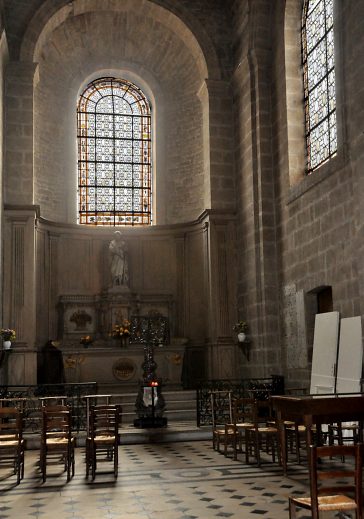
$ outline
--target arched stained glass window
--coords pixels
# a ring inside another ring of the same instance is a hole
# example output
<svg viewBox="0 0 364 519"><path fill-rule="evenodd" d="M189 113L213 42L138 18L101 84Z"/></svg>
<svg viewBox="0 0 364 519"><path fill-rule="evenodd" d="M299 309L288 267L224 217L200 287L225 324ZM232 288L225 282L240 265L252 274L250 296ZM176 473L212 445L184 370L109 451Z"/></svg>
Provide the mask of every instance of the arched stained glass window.
<svg viewBox="0 0 364 519"><path fill-rule="evenodd" d="M304 0L303 5L302 28L302 49L304 84L304 94L306 125L306 135L308 159L308 173L312 171L335 154L337 150L336 99L335 76L334 47L333 0Z"/></svg>
<svg viewBox="0 0 364 519"><path fill-rule="evenodd" d="M141 90L135 85L125 80L106 77L91 82L80 96L77 109L78 121L78 155L79 223L91 225L151 225L151 116L149 102Z"/></svg>

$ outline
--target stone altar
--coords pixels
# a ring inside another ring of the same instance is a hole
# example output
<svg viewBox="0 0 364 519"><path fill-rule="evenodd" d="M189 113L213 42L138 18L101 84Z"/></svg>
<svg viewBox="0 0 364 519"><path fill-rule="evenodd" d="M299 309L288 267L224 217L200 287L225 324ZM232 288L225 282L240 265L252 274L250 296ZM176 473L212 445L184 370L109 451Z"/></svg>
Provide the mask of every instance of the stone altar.
<svg viewBox="0 0 364 519"><path fill-rule="evenodd" d="M85 349L82 345L62 343L61 347L64 361L66 382L82 382L97 381L99 389L103 388L109 392L125 391L131 389L135 390L143 377L142 365L144 358L143 346L130 344L124 347L116 346L111 343L104 344L95 342ZM185 343L183 339L168 345L155 348L154 357L157 364L157 375L168 388L181 389L181 380Z"/></svg>

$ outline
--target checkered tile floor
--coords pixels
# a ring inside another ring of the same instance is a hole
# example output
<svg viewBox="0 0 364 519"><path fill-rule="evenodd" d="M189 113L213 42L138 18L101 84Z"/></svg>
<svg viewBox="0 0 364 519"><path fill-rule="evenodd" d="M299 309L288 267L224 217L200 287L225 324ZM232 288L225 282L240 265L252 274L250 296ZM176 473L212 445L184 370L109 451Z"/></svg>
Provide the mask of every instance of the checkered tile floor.
<svg viewBox="0 0 364 519"><path fill-rule="evenodd" d="M6 469L0 469L0 519L97 519L198 519L223 518L240 519L262 517L266 519L288 519L288 494L305 494L308 490L307 472L304 466L290 466L289 477L283 477L281 467L267 461L261 468L251 465L247 466L242 459L234 461L213 450L210 440L156 444L120 445L119 450L119 478L115 481L111 472L111 465L99 465L95 481L89 483L85 478L84 449L80 447L76 449L76 476L68 483L58 467L51 467L46 483L42 483L37 466L38 450L26 451L25 477L19 486L15 486L15 477L6 473Z"/></svg>

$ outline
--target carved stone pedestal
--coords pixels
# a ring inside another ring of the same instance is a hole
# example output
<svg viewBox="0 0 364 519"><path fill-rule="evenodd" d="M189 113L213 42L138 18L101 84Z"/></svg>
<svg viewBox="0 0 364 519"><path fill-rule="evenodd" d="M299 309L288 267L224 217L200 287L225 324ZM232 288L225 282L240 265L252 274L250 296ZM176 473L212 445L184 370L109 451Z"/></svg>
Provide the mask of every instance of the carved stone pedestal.
<svg viewBox="0 0 364 519"><path fill-rule="evenodd" d="M162 427L167 425L167 419L162 417L165 406L165 402L163 397L161 384L156 374L157 364L154 359L154 347L152 343L146 343L144 346L144 361L142 365L143 371L143 379L144 383L140 386L136 402L136 411L139 417L139 418L133 422L135 427Z"/></svg>

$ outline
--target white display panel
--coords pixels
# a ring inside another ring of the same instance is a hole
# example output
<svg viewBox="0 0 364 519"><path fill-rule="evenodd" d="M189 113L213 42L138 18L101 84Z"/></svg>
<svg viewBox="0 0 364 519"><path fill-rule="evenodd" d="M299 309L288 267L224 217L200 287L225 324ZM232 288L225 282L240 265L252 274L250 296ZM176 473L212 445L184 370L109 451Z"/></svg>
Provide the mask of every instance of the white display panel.
<svg viewBox="0 0 364 519"><path fill-rule="evenodd" d="M363 351L362 342L362 333L361 316L356 317L344 318L340 320L340 332L337 375L336 389L336 393L360 392L361 387Z"/></svg>
<svg viewBox="0 0 364 519"><path fill-rule="evenodd" d="M329 312L316 315L315 322L311 378L310 391L311 394L335 393L335 381L338 343L339 325L339 312Z"/></svg>

